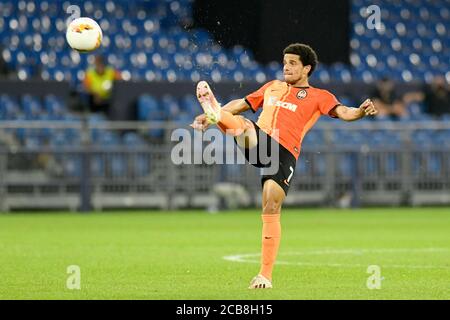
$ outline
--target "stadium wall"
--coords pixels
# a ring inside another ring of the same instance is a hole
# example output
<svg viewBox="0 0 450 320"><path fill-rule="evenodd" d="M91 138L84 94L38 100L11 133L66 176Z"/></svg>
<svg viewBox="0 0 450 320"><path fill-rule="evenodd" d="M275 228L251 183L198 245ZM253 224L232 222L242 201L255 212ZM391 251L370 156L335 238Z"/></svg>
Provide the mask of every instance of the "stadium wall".
<svg viewBox="0 0 450 320"><path fill-rule="evenodd" d="M268 1L250 0L246 1L230 0L211 1L207 0L196 0L193 7L195 26L204 28L214 35L215 39L224 46L229 47L238 43L253 50L257 60L264 63L280 60L282 51L288 43L298 42L307 43L314 47L320 58L321 62L328 64L336 62L348 63L350 54L349 44L350 26L350 2L327 0L318 1L312 0L292 1L288 0L272 0ZM329 30L334 30L331 36Z"/></svg>
<svg viewBox="0 0 450 320"><path fill-rule="evenodd" d="M195 92L195 84L191 82L178 82L173 84L169 84L161 82L126 82L122 81L116 83L114 90L113 102L110 116L112 120L132 120L136 119L136 110L135 105L138 98L143 94L149 94L159 98L165 94L169 94L180 99L184 96ZM313 86L317 86L331 91L338 97L350 97L357 102L365 99L369 97L374 87L370 85L359 82L349 83L336 82L326 84L312 83ZM231 97L242 98L259 88L262 84L254 82L241 83L237 82L214 84L212 86L222 104L228 101L223 101L219 98L226 98ZM399 95L409 91L415 91L421 89L421 84L403 84L397 84L396 89Z"/></svg>

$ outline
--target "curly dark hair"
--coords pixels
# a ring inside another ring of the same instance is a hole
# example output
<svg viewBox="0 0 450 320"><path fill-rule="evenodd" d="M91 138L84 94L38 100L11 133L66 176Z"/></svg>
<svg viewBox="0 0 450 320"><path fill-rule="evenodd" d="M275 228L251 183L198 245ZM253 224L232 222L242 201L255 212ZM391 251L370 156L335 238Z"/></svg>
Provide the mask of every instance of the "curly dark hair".
<svg viewBox="0 0 450 320"><path fill-rule="evenodd" d="M283 50L283 54L294 54L299 56L300 60L304 66L310 65L311 66L311 70L309 71L308 76L312 76L311 75L315 69L318 63L318 58L316 53L309 45L297 43L295 43L288 46Z"/></svg>

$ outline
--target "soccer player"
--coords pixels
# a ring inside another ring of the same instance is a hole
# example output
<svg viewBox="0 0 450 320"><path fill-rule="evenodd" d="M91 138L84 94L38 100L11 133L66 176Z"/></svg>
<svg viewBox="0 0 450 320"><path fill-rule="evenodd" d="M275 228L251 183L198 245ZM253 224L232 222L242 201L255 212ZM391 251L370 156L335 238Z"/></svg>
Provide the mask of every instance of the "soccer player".
<svg viewBox="0 0 450 320"><path fill-rule="evenodd" d="M204 130L211 124L215 124L225 133L234 136L238 145L246 150L245 155L249 162L249 150L260 148L261 137L269 140L266 147L274 143L278 148L278 169L276 173L262 174L262 234L261 267L257 276L253 278L250 284L249 289L266 288L272 288L272 272L280 243L281 233L280 215L283 202L288 192L300 152L302 140L307 132L315 123L321 115L326 115L346 121L352 121L360 119L366 116L376 115L378 111L370 99L365 100L358 108L347 107L339 103L333 94L325 90L313 87L309 84L308 80L316 67L318 60L316 53L309 45L294 43L285 48L283 62L284 81L275 80L267 83L258 90L242 99L234 100L221 107L215 98L208 84L204 81L199 82L197 86L197 97L205 113L197 116L191 126L198 130ZM259 108L263 109L256 124L238 114L250 109L255 113ZM250 163L258 167L263 167L259 159L254 163Z"/></svg>

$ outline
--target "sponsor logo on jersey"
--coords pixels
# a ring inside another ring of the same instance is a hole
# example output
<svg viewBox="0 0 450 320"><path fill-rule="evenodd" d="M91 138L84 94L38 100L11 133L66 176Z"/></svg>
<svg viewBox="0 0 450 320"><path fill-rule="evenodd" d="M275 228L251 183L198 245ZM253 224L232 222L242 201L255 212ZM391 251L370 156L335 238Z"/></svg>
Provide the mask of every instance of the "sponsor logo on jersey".
<svg viewBox="0 0 450 320"><path fill-rule="evenodd" d="M275 106L284 108L294 112L296 111L298 106L294 104L286 102L278 101L277 101L275 105Z"/></svg>

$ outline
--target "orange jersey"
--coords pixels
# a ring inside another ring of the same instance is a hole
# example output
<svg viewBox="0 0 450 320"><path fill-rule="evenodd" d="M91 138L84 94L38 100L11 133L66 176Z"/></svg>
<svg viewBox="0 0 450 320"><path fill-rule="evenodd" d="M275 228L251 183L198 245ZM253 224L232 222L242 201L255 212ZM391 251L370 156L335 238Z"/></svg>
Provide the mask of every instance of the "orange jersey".
<svg viewBox="0 0 450 320"><path fill-rule="evenodd" d="M263 108L262 112L259 117L257 124L263 131L275 139L298 159L300 152L302 140L307 132L316 122L321 115L328 115L331 110L340 104L334 95L326 90L310 87L294 87L277 79L266 84L257 91L246 96L245 100L252 110L256 112L259 108Z"/></svg>

